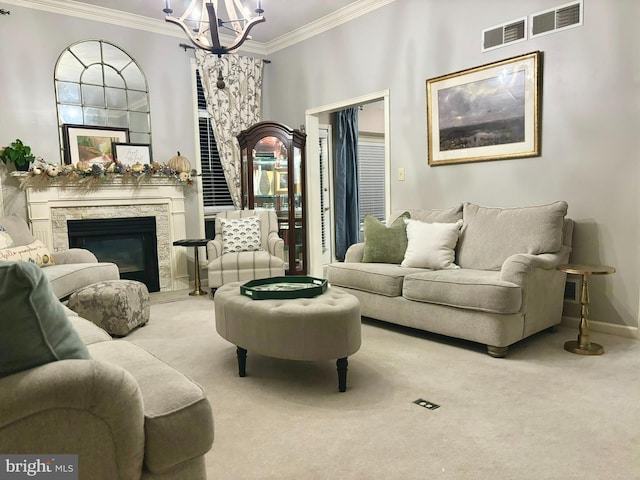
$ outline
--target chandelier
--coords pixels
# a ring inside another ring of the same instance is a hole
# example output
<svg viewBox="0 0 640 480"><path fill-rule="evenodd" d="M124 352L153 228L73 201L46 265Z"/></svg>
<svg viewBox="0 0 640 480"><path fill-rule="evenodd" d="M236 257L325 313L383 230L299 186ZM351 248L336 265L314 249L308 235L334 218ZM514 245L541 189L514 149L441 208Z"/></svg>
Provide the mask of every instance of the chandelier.
<svg viewBox="0 0 640 480"><path fill-rule="evenodd" d="M219 19L223 7L218 7L218 1L192 0L183 14L178 18L171 16L173 12L170 5L170 0L165 0L165 7L163 11L166 15L165 20L181 27L191 41L196 47L215 54L220 57L237 49L247 40L251 29L257 24L266 21L262 15L264 11L261 7L261 0L257 0L256 16L252 17L250 11L243 6L240 0L223 0L228 20ZM224 30L235 36L232 44L228 46L222 45L220 41L220 30Z"/></svg>

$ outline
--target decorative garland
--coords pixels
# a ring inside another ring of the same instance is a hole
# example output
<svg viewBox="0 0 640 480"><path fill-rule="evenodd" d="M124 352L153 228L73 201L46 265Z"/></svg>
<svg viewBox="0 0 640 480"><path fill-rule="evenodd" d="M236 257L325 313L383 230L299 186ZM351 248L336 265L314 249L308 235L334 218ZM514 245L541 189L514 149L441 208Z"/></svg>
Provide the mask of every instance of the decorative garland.
<svg viewBox="0 0 640 480"><path fill-rule="evenodd" d="M53 183L64 185L71 184L75 186L84 186L91 188L116 179L138 183L143 183L153 178L167 178L186 185L192 185L195 177L199 175L194 169L187 172L174 170L168 166L157 163L125 165L117 161L107 161L104 165L99 163L87 164L80 163L76 166L70 165L48 164L41 162L34 164L28 171L26 176L22 176L20 180L20 188L44 188Z"/></svg>

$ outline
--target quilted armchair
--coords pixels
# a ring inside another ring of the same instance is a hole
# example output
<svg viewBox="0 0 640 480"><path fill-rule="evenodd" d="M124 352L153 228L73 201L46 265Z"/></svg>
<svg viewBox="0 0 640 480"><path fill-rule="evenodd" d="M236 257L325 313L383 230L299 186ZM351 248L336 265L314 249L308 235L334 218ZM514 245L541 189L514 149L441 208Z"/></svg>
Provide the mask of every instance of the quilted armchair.
<svg viewBox="0 0 640 480"><path fill-rule="evenodd" d="M208 284L213 291L224 284L232 282L250 280L284 275L284 240L278 236L278 224L277 217L274 211L251 210L234 210L217 214L215 222L215 238L207 243L208 269ZM253 233L255 241L250 240ZM254 221L257 216L258 222Z"/></svg>

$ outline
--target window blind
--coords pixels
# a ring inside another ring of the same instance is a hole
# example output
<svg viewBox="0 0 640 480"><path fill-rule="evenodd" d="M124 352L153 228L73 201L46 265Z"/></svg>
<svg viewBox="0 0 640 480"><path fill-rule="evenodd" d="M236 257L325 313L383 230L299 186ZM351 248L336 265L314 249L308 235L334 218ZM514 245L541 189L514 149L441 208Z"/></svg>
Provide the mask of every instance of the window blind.
<svg viewBox="0 0 640 480"><path fill-rule="evenodd" d="M358 181L360 216L360 222L362 225L365 215L369 214L374 216L381 221L385 222L385 152L384 143L367 141L360 140L358 144Z"/></svg>
<svg viewBox="0 0 640 480"><path fill-rule="evenodd" d="M211 122L211 118L206 108L206 102L199 72L196 69L196 81L198 109L199 145L201 160L201 167L203 195L203 201L205 214L210 214L219 211L221 207L225 207L234 206L229 192L212 128Z"/></svg>

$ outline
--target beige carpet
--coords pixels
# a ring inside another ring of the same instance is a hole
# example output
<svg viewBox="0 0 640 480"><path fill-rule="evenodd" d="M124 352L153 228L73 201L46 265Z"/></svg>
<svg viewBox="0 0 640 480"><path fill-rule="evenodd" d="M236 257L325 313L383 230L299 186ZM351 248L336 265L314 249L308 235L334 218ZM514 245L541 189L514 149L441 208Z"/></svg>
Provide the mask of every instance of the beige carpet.
<svg viewBox="0 0 640 480"><path fill-rule="evenodd" d="M564 479L640 479L640 341L602 334L593 335L592 340L604 344L606 355L595 357L579 356L563 351L563 341L576 338L575 331L558 327L554 333L543 332L512 347L507 359L490 358L482 346L368 321L363 324L363 345L349 360L348 391L338 393L335 362L293 362L248 354L247 378L238 377L234 346L216 335L212 297L190 297L183 291L166 303L160 295L153 299L150 324L125 338L141 345L192 377L206 389L213 408L216 432L213 448L207 456L209 479ZM437 410L428 410L413 403L419 397L441 405Z"/></svg>

